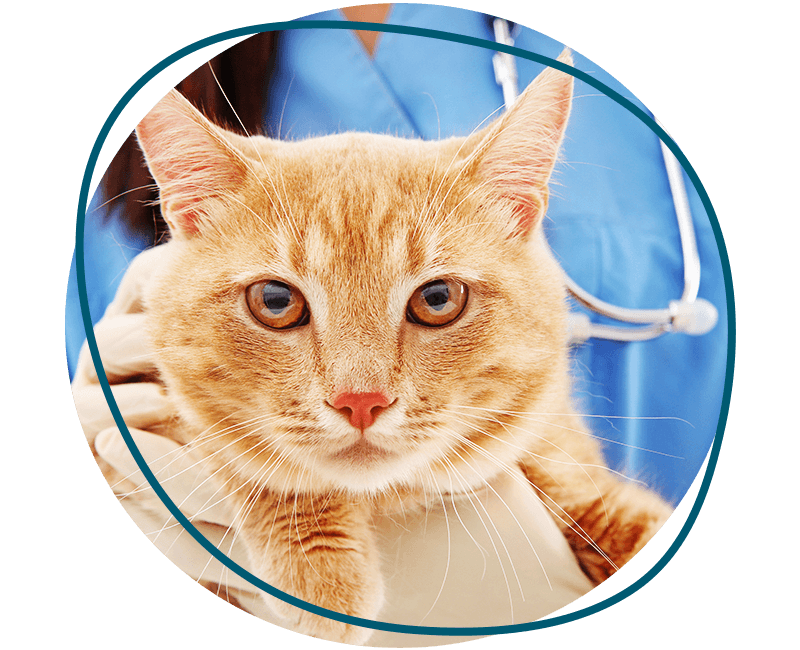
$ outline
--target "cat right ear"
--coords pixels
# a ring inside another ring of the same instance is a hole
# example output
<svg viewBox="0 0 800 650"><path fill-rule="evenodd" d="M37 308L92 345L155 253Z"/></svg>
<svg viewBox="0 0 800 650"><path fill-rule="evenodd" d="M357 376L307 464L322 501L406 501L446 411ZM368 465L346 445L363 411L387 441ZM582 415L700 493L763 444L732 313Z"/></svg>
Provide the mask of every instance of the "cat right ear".
<svg viewBox="0 0 800 650"><path fill-rule="evenodd" d="M528 233L540 223L546 211L549 193L548 184L556 162L570 112L573 88L573 75L548 67L527 88L502 118L484 130L474 158L479 177L492 188L497 199L512 209L518 232ZM558 58L559 62L572 66L571 52L566 48Z"/></svg>
<svg viewBox="0 0 800 650"><path fill-rule="evenodd" d="M209 209L214 202L224 201L231 191L244 181L246 169L241 157L225 137L222 131L208 120L179 93L173 89L149 112L136 129L137 137L151 173L159 188L163 215L175 237L189 237L202 230L203 223L209 219Z"/></svg>

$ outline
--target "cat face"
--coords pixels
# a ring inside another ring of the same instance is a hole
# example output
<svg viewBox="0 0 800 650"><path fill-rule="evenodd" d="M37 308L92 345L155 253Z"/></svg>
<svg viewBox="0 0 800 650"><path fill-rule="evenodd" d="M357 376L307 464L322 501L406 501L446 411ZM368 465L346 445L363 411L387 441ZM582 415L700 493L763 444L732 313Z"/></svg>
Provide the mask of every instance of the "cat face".
<svg viewBox="0 0 800 650"><path fill-rule="evenodd" d="M524 430L509 412L555 405L566 393L564 302L559 271L543 242L540 225L547 202L547 184L569 111L571 76L547 70L503 119L469 138L432 142L350 133L292 143L240 137L211 125L177 94L168 95L139 125L138 136L161 192L163 209L173 234L169 263L148 296L150 330L159 370L193 436L195 449L249 482L295 491L340 489L357 493L432 486L454 491L479 484L516 458Z"/></svg>

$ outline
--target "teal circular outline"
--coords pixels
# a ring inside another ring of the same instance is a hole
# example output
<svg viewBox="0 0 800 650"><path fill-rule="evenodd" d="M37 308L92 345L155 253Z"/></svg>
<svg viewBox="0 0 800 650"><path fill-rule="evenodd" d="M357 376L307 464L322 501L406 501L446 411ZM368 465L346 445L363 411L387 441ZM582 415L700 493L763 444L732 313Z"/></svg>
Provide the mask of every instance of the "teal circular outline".
<svg viewBox="0 0 800 650"><path fill-rule="evenodd" d="M580 619L603 610L627 598L653 579L673 557L688 535L705 500L718 459L731 399L735 351L735 311L730 263L716 214L696 172L673 140L648 114L618 93L584 72L553 59L517 48L481 39L434 30L376 23L311 20L269 23L230 30L197 41L177 51L154 66L138 79L118 102L101 128L89 157L80 190L76 231L76 264L79 299L87 343L103 392L114 419L135 461L151 487L173 516L195 540L223 565L257 588L289 604L311 613L341 622L377 630L406 634L442 636L482 636L520 632L550 627ZM160 72L190 53L221 41L262 32L294 29L358 29L428 37L503 52L552 67L572 75L600 91L636 116L661 139L677 158L696 190L709 218L719 251L724 280L729 328L725 379L720 415L705 474L693 507L678 536L660 560L645 575L622 591L594 605L575 612L540 621L510 625L475 627L432 627L386 623L346 615L308 603L279 590L264 582L231 560L204 537L175 505L152 473L133 440L115 401L99 355L88 304L84 258L85 217L89 187L100 151L114 122L135 94Z"/></svg>

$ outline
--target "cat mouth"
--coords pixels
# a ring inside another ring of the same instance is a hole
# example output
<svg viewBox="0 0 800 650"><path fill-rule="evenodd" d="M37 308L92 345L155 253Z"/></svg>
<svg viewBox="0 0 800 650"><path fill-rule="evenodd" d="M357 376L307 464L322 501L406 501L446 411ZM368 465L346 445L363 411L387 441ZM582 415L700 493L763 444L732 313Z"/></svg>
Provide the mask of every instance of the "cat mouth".
<svg viewBox="0 0 800 650"><path fill-rule="evenodd" d="M373 463L384 460L392 456L392 453L372 444L363 438L353 444L332 454L334 459L360 465Z"/></svg>

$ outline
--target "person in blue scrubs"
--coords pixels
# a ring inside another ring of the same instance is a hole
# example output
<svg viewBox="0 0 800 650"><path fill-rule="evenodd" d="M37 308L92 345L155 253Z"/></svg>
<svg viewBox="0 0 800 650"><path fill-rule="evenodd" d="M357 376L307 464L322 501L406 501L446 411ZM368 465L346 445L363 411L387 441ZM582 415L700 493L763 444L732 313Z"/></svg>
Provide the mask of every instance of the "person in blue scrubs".
<svg viewBox="0 0 800 650"><path fill-rule="evenodd" d="M295 139L354 130L428 139L467 135L492 119L503 105L502 90L495 81L491 50L415 35L381 33L364 43L351 29L296 29L277 33L271 72L263 79L261 131L274 138ZM554 175L545 232L559 262L578 284L606 302L630 308L663 308L683 291L683 264L675 212L658 137L634 115L591 86L576 79L574 104L560 162ZM672 333L649 342L623 343L593 339L573 350L576 396L596 435L606 440L605 453L612 466L654 487L673 504L680 500L701 468L715 434L720 413L727 358L727 316L721 259L712 228L703 206L687 179L702 268L700 294L719 310L719 321L711 333L698 337ZM131 258L153 241L125 227L125 215L100 191L87 211L85 254L90 311L94 323L102 316ZM493 41L491 17L465 10L431 5L394 4L381 14L385 23L438 30ZM67 345L71 373L84 337L73 269L68 295ZM555 59L564 46L532 29L514 26L515 46ZM573 51L575 66L644 108L626 88L582 55ZM524 89L545 67L537 62L516 58L520 89ZM339 21L347 19L339 9L301 19ZM594 322L607 322L604 318L591 314Z"/></svg>

